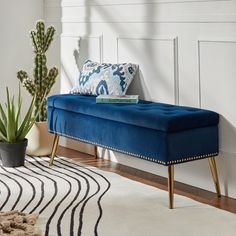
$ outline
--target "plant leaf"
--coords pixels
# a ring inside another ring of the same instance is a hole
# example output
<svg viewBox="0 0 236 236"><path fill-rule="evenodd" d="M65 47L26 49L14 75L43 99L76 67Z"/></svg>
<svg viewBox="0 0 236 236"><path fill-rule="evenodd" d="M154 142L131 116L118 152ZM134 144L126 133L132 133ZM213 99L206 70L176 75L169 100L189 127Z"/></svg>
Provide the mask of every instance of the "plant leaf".
<svg viewBox="0 0 236 236"><path fill-rule="evenodd" d="M21 124L19 130L18 128L17 134L16 136L17 140L22 141L25 137L25 130L27 130L29 126L32 116L34 105L35 99L35 95L32 100L28 111L24 118L24 119Z"/></svg>
<svg viewBox="0 0 236 236"><path fill-rule="evenodd" d="M6 127L7 124L7 118L5 113L3 109L1 103L0 105L0 112L2 119L3 122Z"/></svg>
<svg viewBox="0 0 236 236"><path fill-rule="evenodd" d="M16 123L16 132L18 131L19 119L20 114L21 110L22 103L21 94L20 84L19 82L18 90L17 109L15 121Z"/></svg>
<svg viewBox="0 0 236 236"><path fill-rule="evenodd" d="M11 102L11 109L12 123L12 132L14 135L14 139L16 137L16 133L17 129L16 128L16 121L15 117L16 119L15 106L14 101L14 97L13 95Z"/></svg>
<svg viewBox="0 0 236 236"><path fill-rule="evenodd" d="M5 136L0 132L0 140L4 142L7 142L7 137Z"/></svg>
<svg viewBox="0 0 236 236"><path fill-rule="evenodd" d="M12 111L13 110L12 105L10 99L8 88L8 87L6 88L7 94L7 139L9 143L11 143L15 141L15 130L14 119Z"/></svg>
<svg viewBox="0 0 236 236"><path fill-rule="evenodd" d="M37 120L39 114L41 110L42 105L43 107L44 100L46 96L46 91L43 97L37 112L33 118L32 119L33 108L30 116L30 119L27 118L28 122L26 124L23 128L19 137L20 140L23 140L30 130ZM34 97L33 102L35 101L36 97Z"/></svg>
<svg viewBox="0 0 236 236"><path fill-rule="evenodd" d="M6 127L0 118L0 135L1 133L3 137L4 135L5 139L7 135L6 131Z"/></svg>

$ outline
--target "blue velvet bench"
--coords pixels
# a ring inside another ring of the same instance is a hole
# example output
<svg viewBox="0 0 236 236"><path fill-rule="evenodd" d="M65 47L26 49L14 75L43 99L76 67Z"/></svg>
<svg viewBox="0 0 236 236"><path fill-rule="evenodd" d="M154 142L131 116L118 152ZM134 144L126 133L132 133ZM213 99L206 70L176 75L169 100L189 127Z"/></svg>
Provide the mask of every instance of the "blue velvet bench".
<svg viewBox="0 0 236 236"><path fill-rule="evenodd" d="M212 111L194 108L140 100L138 104L96 104L96 100L95 96L86 96L70 94L52 96L48 98L48 130L55 135L50 164L52 164L58 146L59 136L62 136L88 143L93 144L96 150L97 146L102 147L166 166L168 167L169 208L173 208L174 176L174 165L182 163L201 159L208 158L217 193L220 198L220 189L215 161L214 157L218 155L218 131L219 115Z"/></svg>

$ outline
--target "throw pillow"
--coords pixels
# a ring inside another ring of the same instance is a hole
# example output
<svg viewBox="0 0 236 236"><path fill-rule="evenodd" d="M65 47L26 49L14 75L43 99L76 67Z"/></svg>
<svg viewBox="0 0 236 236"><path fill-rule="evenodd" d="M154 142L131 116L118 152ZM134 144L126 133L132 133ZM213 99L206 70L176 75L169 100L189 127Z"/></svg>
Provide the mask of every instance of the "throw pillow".
<svg viewBox="0 0 236 236"><path fill-rule="evenodd" d="M102 63L94 62L88 59L84 64L78 80L76 86L70 91L73 93L78 93L86 95L98 95L102 94L113 95L125 95L127 90L135 75L138 69L138 65L129 63L118 64Z"/></svg>

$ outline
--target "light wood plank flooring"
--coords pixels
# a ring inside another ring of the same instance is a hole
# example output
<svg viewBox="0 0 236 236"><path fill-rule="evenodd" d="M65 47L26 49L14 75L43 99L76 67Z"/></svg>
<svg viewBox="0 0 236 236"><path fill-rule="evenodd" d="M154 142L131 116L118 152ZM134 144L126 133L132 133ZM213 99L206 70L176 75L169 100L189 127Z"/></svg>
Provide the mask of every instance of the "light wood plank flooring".
<svg viewBox="0 0 236 236"><path fill-rule="evenodd" d="M104 160L100 158L96 159L93 156L73 150L66 148L60 146L58 149L57 154L80 162L89 165L96 167L103 170L114 172L120 175L136 181L162 189L167 191L167 180L166 178L149 173L129 167L109 161L110 160ZM182 195L203 203L234 213L236 213L236 199L231 198L223 196L219 199L216 194L205 190L188 185L181 183L175 181L175 193Z"/></svg>

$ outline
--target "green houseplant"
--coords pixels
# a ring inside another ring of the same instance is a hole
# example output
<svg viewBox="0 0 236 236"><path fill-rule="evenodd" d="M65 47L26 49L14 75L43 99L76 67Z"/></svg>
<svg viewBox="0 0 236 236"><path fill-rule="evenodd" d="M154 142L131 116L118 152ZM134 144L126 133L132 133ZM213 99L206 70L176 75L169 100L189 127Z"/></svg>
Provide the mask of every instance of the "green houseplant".
<svg viewBox="0 0 236 236"><path fill-rule="evenodd" d="M5 110L3 105L0 102L0 157L2 161L3 166L8 167L15 167L24 165L25 153L28 140L25 138L27 134L30 130L34 124L37 118L39 113L33 114L33 110L35 99L35 95L31 102L27 112L21 122L20 118L21 114L22 101L20 89L20 85L19 88L17 103L14 99L14 96L10 97L9 93L8 88L6 88L7 96L7 100L5 106Z"/></svg>
<svg viewBox="0 0 236 236"><path fill-rule="evenodd" d="M55 82L58 75L58 69L54 67L50 69L47 68L47 60L46 53L53 40L55 32L55 28L51 26L45 29L45 25L43 21L38 21L36 24L36 31L32 30L30 33L31 38L35 57L34 59L34 63L33 78L29 76L27 72L21 70L17 72L17 77L26 89L30 94L30 95L35 96L34 107L36 108L34 109L35 115L39 110L39 114L35 124L32 128L28 135L29 142L27 150L28 154L39 156L47 155L50 153L51 145L53 141L53 137L47 130L47 115L46 98ZM42 102L42 106L40 107L41 102Z"/></svg>

